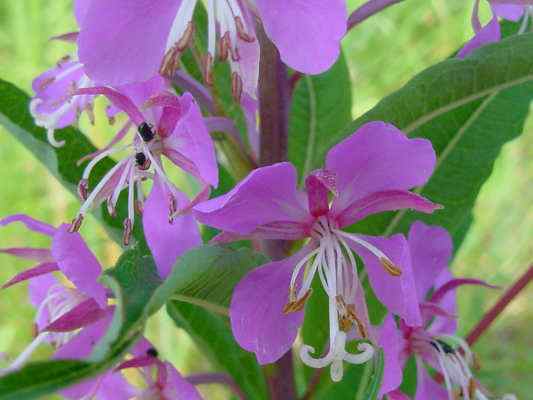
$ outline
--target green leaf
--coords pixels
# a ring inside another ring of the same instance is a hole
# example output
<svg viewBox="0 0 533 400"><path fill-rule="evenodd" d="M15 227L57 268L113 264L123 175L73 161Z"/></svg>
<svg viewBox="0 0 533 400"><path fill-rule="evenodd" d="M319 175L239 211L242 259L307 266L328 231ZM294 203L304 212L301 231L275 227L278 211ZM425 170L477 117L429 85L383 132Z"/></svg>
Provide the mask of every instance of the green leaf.
<svg viewBox="0 0 533 400"><path fill-rule="evenodd" d="M533 33L512 37L480 49L465 60L451 59L440 63L422 72L395 93L385 98L366 114L352 123L347 131L351 132L368 121L381 120L392 123L411 137L427 138L432 142L438 158L436 169L428 183L415 191L442 205L444 209L427 216L410 211L404 211L373 216L356 225L355 230L373 234L390 234L396 232L406 232L413 221L419 219L431 224L441 225L450 231L457 249L466 234L465 223L469 218L478 193L482 185L490 175L495 161L505 143L521 134L533 95L533 68L527 60L533 53Z"/></svg>
<svg viewBox="0 0 533 400"><path fill-rule="evenodd" d="M158 310L148 306L157 289L161 284L153 258L147 255L141 249L135 248L123 253L114 268L106 271L100 280L113 291L117 302L112 322L105 335L96 346L91 357L94 360L98 361L105 358L114 348L119 347L122 343L140 335L143 331L146 320L151 313Z"/></svg>
<svg viewBox="0 0 533 400"><path fill-rule="evenodd" d="M257 363L253 354L242 349L234 340L227 318L211 313L199 306L176 301L167 303L167 311L176 324L190 334L198 345L214 364L228 371L239 386L250 399L267 399L267 390L265 380L261 369Z"/></svg>
<svg viewBox="0 0 533 400"><path fill-rule="evenodd" d="M149 307L156 311L171 298L198 305L222 315L227 315L231 295L235 286L244 276L248 272L254 268L266 262L266 257L247 248L242 248L237 250L227 247L205 245L189 251L179 258L170 275L155 292Z"/></svg>
<svg viewBox="0 0 533 400"><path fill-rule="evenodd" d="M0 79L0 124L29 150L48 170L59 182L73 194L77 197L77 185L82 176L83 170L87 163L78 166L77 161L84 156L97 150L83 134L77 129L70 127L56 131L55 135L58 140L65 140L65 146L56 149L47 142L46 130L35 125L29 110L30 97L20 89L10 83ZM121 244L122 239L122 227L121 222L127 215L127 210L123 202L119 202L116 219L110 217L105 206L95 210L96 216L106 221L105 226L113 239ZM97 182L116 164L109 158L105 158L94 167L90 179L90 187L95 187ZM138 240L142 241L142 227L137 224L133 233Z"/></svg>
<svg viewBox="0 0 533 400"><path fill-rule="evenodd" d="M437 168L428 183L415 191L442 205L444 209L428 215L407 211L383 213L369 217L353 226L350 230L375 235L387 235L398 232L406 233L414 220L421 220L429 224L444 226L452 234L456 250L461 243L471 221L473 207L480 188L490 175L495 161L505 143L521 134L533 95L533 65L526 60L533 55L533 33L512 37L480 49L465 60L449 59L424 70L396 92L383 99L372 109L349 125L344 134L349 135L366 122L380 120L392 123L411 137L430 139L438 157ZM328 326L326 319L320 320L320 304L314 293L306 309L306 320L304 326L304 340L320 349L328 338L323 329L315 329L307 324ZM386 311L367 289L369 312L374 323L379 322ZM355 389L342 381L339 385L354 394ZM329 145L336 143L339 138L333 138Z"/></svg>
<svg viewBox="0 0 533 400"><path fill-rule="evenodd" d="M344 135L344 129L351 120L352 98L350 77L346 60L343 54L331 69L321 75L309 76L304 75L300 79L294 91L290 110L288 146L289 160L297 167L301 180L309 172L322 166L325 155L332 141L340 140Z"/></svg>
<svg viewBox="0 0 533 400"><path fill-rule="evenodd" d="M380 349L373 359L373 369L371 374L366 380L366 390L364 390L363 395L357 397L357 400L371 399L373 400L377 399L382 380L383 380L384 366L384 353L382 349Z"/></svg>
<svg viewBox="0 0 533 400"><path fill-rule="evenodd" d="M179 300L167 303L167 310L176 323L187 331L216 365L225 369L251 398L265 398L266 389L263 376L254 356L240 348L234 340L227 319L229 312L228 308L234 287L249 271L267 261L265 257L247 248L235 249L224 247L206 245L185 253L177 262L170 275L156 291L148 307L151 312L159 308L170 299Z"/></svg>

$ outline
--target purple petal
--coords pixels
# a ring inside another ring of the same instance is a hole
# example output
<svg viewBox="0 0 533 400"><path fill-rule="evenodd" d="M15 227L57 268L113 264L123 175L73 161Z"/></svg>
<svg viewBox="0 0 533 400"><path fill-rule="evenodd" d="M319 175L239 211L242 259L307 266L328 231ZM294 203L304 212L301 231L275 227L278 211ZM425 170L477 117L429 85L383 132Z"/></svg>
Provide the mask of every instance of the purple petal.
<svg viewBox="0 0 533 400"><path fill-rule="evenodd" d="M514 4L494 4L494 1L491 6L493 13L499 17L512 21L516 22L520 20L524 14L525 10L524 5Z"/></svg>
<svg viewBox="0 0 533 400"><path fill-rule="evenodd" d="M35 277L55 271L59 270L59 269L56 263L43 263L31 268L26 270L20 273L15 276L2 286L2 289L5 289L18 283Z"/></svg>
<svg viewBox="0 0 533 400"><path fill-rule="evenodd" d="M435 335L447 334L452 335L456 333L458 325L457 318L442 317L437 315L431 320L424 320L425 324L431 321L431 325L427 329L428 332ZM451 315L458 315L457 306L457 301L456 290L448 291L440 300L438 303L439 307L447 313ZM436 280L434 284L434 288L439 288L454 278L450 270L446 267L441 273ZM435 303L431 297L428 301Z"/></svg>
<svg viewBox="0 0 533 400"><path fill-rule="evenodd" d="M433 317L442 317L452 319L457 318L457 315L449 313L446 309L437 304L429 302L425 302L420 305L423 318L425 321L429 320Z"/></svg>
<svg viewBox="0 0 533 400"><path fill-rule="evenodd" d="M129 384L127 380L119 373L114 373L111 369L109 371L95 378L92 378L76 385L60 391L61 395L66 399L77 400L88 398L102 400L129 400L135 398L137 391L135 387ZM89 397L85 396L92 395Z"/></svg>
<svg viewBox="0 0 533 400"><path fill-rule="evenodd" d="M238 48L240 59L235 63L231 62L232 72L237 73L242 80L243 94L241 98L247 96L254 100L257 99L257 91L259 75L259 71L260 49L259 42L257 39L252 42L239 41ZM249 26L253 26L253 22L247 25Z"/></svg>
<svg viewBox="0 0 533 400"><path fill-rule="evenodd" d="M196 388L184 378L183 378L172 364L165 362L164 364L166 369L167 377L167 382L162 392L164 398L180 400L203 400Z"/></svg>
<svg viewBox="0 0 533 400"><path fill-rule="evenodd" d="M82 24L78 43L80 61L86 66L87 74L94 79L110 85L118 85L147 80L156 74L161 64L170 30L181 1L177 0L92 0Z"/></svg>
<svg viewBox="0 0 533 400"><path fill-rule="evenodd" d="M448 396L447 391L443 386L439 384L431 377L421 361L417 358L417 384L415 400L449 400Z"/></svg>
<svg viewBox="0 0 533 400"><path fill-rule="evenodd" d="M308 0L304 2L296 0L256 0L256 4L267 34L280 51L282 60L292 68L307 74L317 74L329 69L338 58L340 51L340 42L346 33L347 17L346 5L344 0Z"/></svg>
<svg viewBox="0 0 533 400"><path fill-rule="evenodd" d="M8 254L16 257L31 260L42 262L48 261L52 261L52 257L50 251L50 249L46 248L33 248L25 247L23 248L10 248L0 249L0 253Z"/></svg>
<svg viewBox="0 0 533 400"><path fill-rule="evenodd" d="M322 182L319 177L311 174L306 178L305 183L305 187L307 192L308 200L308 206L311 214L315 217L319 217L328 213L329 209L329 201L328 197L329 193L328 189Z"/></svg>
<svg viewBox="0 0 533 400"><path fill-rule="evenodd" d="M403 364L400 360L400 354L403 349L403 340L397 328L393 316L389 314L384 321L380 329L379 344L383 349L384 353L384 367L383 378L379 394L380 397L396 389L401 385L403 377Z"/></svg>
<svg viewBox="0 0 533 400"><path fill-rule="evenodd" d="M70 125L76 122L79 116L79 113L91 107L92 96L82 96L72 97L73 89L87 86L91 84L90 80L85 74L82 64L76 61L63 61L53 68L49 69L34 80L32 86L35 92L35 96L30 103L30 111L35 120L36 124L47 129L59 129Z"/></svg>
<svg viewBox="0 0 533 400"><path fill-rule="evenodd" d="M392 190L388 191L376 192L353 202L338 215L336 217L340 227L348 226L364 218L369 215L389 211L404 209L410 209L425 213L430 213L442 207L417 194L401 190Z"/></svg>
<svg viewBox="0 0 533 400"><path fill-rule="evenodd" d="M180 99L182 107L182 116L179 120L173 133L164 139L164 152L171 160L173 159L171 155L173 151L183 154L194 166L200 179L208 183L214 187L218 186L218 169L213 141L210 136L199 107L190 94L186 93Z"/></svg>
<svg viewBox="0 0 533 400"><path fill-rule="evenodd" d="M501 39L500 27L497 16L494 16L489 23L476 33L472 39L461 49L457 55L458 58L461 59L465 58L475 50L487 44L497 42Z"/></svg>
<svg viewBox="0 0 533 400"><path fill-rule="evenodd" d="M135 395L134 389L121 375L110 370L102 375L82 382L76 385L61 391L61 395L74 400L80 399L89 394L95 393L94 397L99 399L110 400L116 399L121 400L126 400ZM89 357L95 345L105 333L108 327L112 317L112 313L109 309L105 317L83 329L67 343L58 349L54 355L54 359L84 359Z"/></svg>
<svg viewBox="0 0 533 400"><path fill-rule="evenodd" d="M369 251L364 247L350 240L347 241L351 248L363 259L370 283L378 299L387 307L389 311L403 318L409 326L420 326L422 322L420 313L420 309L416 294L416 287L412 270L409 250L406 239L400 233L387 238L356 235L360 238L381 250L394 264L400 268L401 272L401 276L393 276L388 273L381 264L376 256Z"/></svg>
<svg viewBox="0 0 533 400"><path fill-rule="evenodd" d="M140 338L129 352L135 357L140 357L146 355L148 351L149 350L154 348L154 345L148 340L144 337L141 336Z"/></svg>
<svg viewBox="0 0 533 400"><path fill-rule="evenodd" d="M94 298L101 308L106 308L107 300L105 288L98 282L101 272L101 268L99 262L78 233L72 233L68 232L69 225L63 224L57 231L53 238L51 250L54 258L57 262L59 268L72 283L82 292L88 296Z"/></svg>
<svg viewBox="0 0 533 400"><path fill-rule="evenodd" d="M159 274L162 278L166 278L170 273L178 257L186 251L198 246L202 243L199 231L196 222L191 214L175 217L172 223L169 223L169 200L163 191L159 180L155 180L150 194L146 200L143 215L143 225L146 238L149 247L155 260ZM173 194L179 204L188 202L188 198L176 189Z"/></svg>
<svg viewBox="0 0 533 400"><path fill-rule="evenodd" d="M423 301L429 290L434 286L439 275L447 268L452 256L453 245L449 233L444 229L440 227L427 225L417 220L411 227L408 236L408 241L410 249L412 264L412 268L416 278L416 282L418 297L419 301Z"/></svg>
<svg viewBox="0 0 533 400"><path fill-rule="evenodd" d="M88 298L49 324L44 330L51 332L70 332L88 325L95 322L104 317L106 313L98 304L94 299Z"/></svg>
<svg viewBox="0 0 533 400"><path fill-rule="evenodd" d="M53 287L59 285L58 280L51 274L44 274L35 277L29 281L28 287L30 302L37 310L49 295L49 290ZM39 331L43 330L49 322L49 314L46 306L37 317L36 321Z"/></svg>
<svg viewBox="0 0 533 400"><path fill-rule="evenodd" d="M247 350L256 354L257 359L260 364L273 363L285 354L291 347L297 335L298 329L302 323L304 314L302 311L288 314L283 313L283 308L288 302L289 287L292 273L295 266L308 250L304 248L298 253L286 259L266 264L248 273L239 283L234 290L230 308L230 316L233 333L240 346Z"/></svg>
<svg viewBox="0 0 533 400"><path fill-rule="evenodd" d="M0 226L5 226L15 222L21 222L30 230L50 236L54 235L56 231L54 227L46 223L39 221L28 216L23 214L16 214L4 218L0 220Z"/></svg>
<svg viewBox="0 0 533 400"><path fill-rule="evenodd" d="M115 106L127 113L130 118L134 123L138 125L142 124L145 120L143 115L138 108L130 98L119 92L113 89L106 87L94 87L90 88L79 89L74 93L77 95L103 95L109 99Z"/></svg>
<svg viewBox="0 0 533 400"><path fill-rule="evenodd" d="M396 190L408 190L416 186L420 186L426 183L434 169L436 161L436 156L430 141L423 139L410 139L401 131L392 125L377 121L365 124L353 134L335 146L328 152L326 160L326 169L337 175L337 189L340 195L335 199L332 207L335 214L339 214L352 203L376 192Z"/></svg>
<svg viewBox="0 0 533 400"><path fill-rule="evenodd" d="M254 159L258 159L259 155L260 147L260 139L258 125L258 116L259 102L255 99L248 95L249 94L244 93L241 99L241 105L246 121L248 139L251 149L253 153Z"/></svg>
<svg viewBox="0 0 533 400"><path fill-rule="evenodd" d="M131 100L135 104L137 108L143 112L143 117L146 121L155 124L159 120L161 113L161 108L157 107L147 107L147 104L151 98L162 93L168 93L166 92L170 87L168 81L164 78L158 75L146 81L128 84L117 87L117 91ZM107 110L108 115L113 115L123 110L112 104ZM176 97L177 96L168 94L168 96Z"/></svg>
<svg viewBox="0 0 533 400"><path fill-rule="evenodd" d="M95 345L103 336L106 332L109 325L112 319L113 315L111 308L108 308L105 313L105 316L94 323L84 328L75 336L64 345L59 348L55 353L53 357L55 359L83 359L89 357Z"/></svg>
<svg viewBox="0 0 533 400"><path fill-rule="evenodd" d="M498 287L489 284L482 280L469 278L457 278L451 280L447 282L436 290L431 297L429 301L436 303L440 302L448 292L455 291L459 287L465 285L472 285L483 286L487 288L497 289Z"/></svg>
<svg viewBox="0 0 533 400"><path fill-rule="evenodd" d="M80 26L81 26L83 20L89 8L91 1L92 0L74 0L74 14L79 27Z"/></svg>
<svg viewBox="0 0 533 400"><path fill-rule="evenodd" d="M203 223L224 230L244 235L250 234L258 228L269 223L282 222L304 224L309 223L311 218L306 209L304 194L297 191L297 179L296 170L292 164L284 162L254 170L233 189L226 194L197 205L194 209L197 219Z"/></svg>
<svg viewBox="0 0 533 400"><path fill-rule="evenodd" d="M388 398L388 400L410 400L410 398L402 392L400 390L396 390L387 394Z"/></svg>

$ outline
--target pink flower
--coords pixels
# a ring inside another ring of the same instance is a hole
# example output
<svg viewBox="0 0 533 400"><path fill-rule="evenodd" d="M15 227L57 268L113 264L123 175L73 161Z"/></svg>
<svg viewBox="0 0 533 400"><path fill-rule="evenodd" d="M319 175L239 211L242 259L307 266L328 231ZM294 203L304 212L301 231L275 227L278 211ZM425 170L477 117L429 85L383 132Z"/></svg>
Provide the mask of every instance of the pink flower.
<svg viewBox="0 0 533 400"><path fill-rule="evenodd" d="M343 375L343 362L364 363L374 355L373 347L366 342L359 345L360 354L347 353L345 343L354 337L367 338L368 320L365 301L358 277L354 252L364 260L371 284L379 299L394 313L403 317L415 326L422 323L405 239L401 234L386 238L347 233L344 228L369 215L386 211L409 208L428 213L440 207L408 190L426 182L435 166L435 154L429 141L422 139L409 139L394 126L381 122L371 122L331 149L327 155L325 169L314 172L305 179L307 194L298 190L296 169L290 163L281 163L255 170L227 194L198 205L193 209L198 220L223 231L215 240L228 241L244 236L261 239L310 240L299 252L284 260L271 262L250 272L235 288L230 309L231 324L236 339L242 347L255 353L260 364L274 362L290 349L303 319L303 309L311 291L312 280L317 275L329 299L330 350L323 358L313 358L314 349L306 344L301 348L300 355L304 363L312 367L321 368L331 364L332 379L339 380Z"/></svg>
<svg viewBox="0 0 533 400"><path fill-rule="evenodd" d="M408 239L412 266L416 283L416 291L423 320L423 325L413 325L401 317L398 328L392 315L387 317L380 329L379 342L385 353L385 368L380 394L396 399L407 399L398 389L402 381L404 364L410 356L415 356L417 367L417 381L416 400L454 400L458 394L468 400L488 400L487 394L472 374L471 367L474 362L474 357L467 343L455 334L457 328L456 321L456 289L463 285L479 285L491 287L478 279L454 278L448 268L452 252L452 244L450 236L443 228L426 225L416 221L411 228ZM439 383L428 372L425 365L429 365L444 377L444 386ZM512 399L511 395L503 399Z"/></svg>
<svg viewBox="0 0 533 400"><path fill-rule="evenodd" d="M14 215L0 220L0 227L16 222L22 222L29 230L46 235L52 239L51 248L7 248L0 251L21 258L37 261L37 265L20 273L3 285L4 289L23 281L29 280L29 292L31 304L38 310L35 319L37 332L34 340L3 373L17 369L25 363L40 344L48 341L58 349L68 344L72 338L82 334L84 330L101 320L110 317L110 309L107 304L106 290L98 281L102 270L98 261L78 234L70 234L67 230L68 226L64 225L56 228L25 215ZM52 273L57 271L72 284L65 285L63 280L58 280ZM82 331L78 335L76 331L81 327Z"/></svg>
<svg viewBox="0 0 533 400"><path fill-rule="evenodd" d="M207 53L203 60L206 82L211 83L211 68L216 57L229 61L233 74L233 87L234 95L242 90L255 98L258 75L259 49L255 32L254 19L257 15L262 21L268 36L277 46L284 61L294 69L307 73L319 73L328 69L336 60L340 51L340 41L345 34L347 17L345 0L309 0L305 2L293 0L208 0L207 5L208 22ZM162 0L157 2L144 0L92 0L81 23L79 46L80 58L92 78L113 85L119 85L147 79L159 71L166 76L173 74L179 65L181 53L192 43L194 34L193 15L198 0Z"/></svg>
<svg viewBox="0 0 533 400"><path fill-rule="evenodd" d="M32 86L35 94L30 103L30 110L36 125L46 129L49 143L56 147L61 147L65 142L55 140L54 131L76 123L81 113L86 112L93 123L94 119L92 96L87 95L72 97L73 93L78 89L89 87L94 85L85 72L82 64L67 57L58 62L56 66L43 73L34 80Z"/></svg>
<svg viewBox="0 0 533 400"><path fill-rule="evenodd" d="M470 54L475 50L487 44L497 42L501 40L500 24L497 18L501 18L513 21L519 21L522 17L522 24L518 34L524 33L533 14L533 0L489 0L493 16L489 23L482 27L480 22L478 13L480 0L475 0L472 16L472 24L475 34L473 38L460 50L457 56L462 59Z"/></svg>
<svg viewBox="0 0 533 400"><path fill-rule="evenodd" d="M125 361L116 368L116 373L128 369L134 368L138 369L141 374L144 385L143 389L135 389L136 393L136 399L157 400L165 400L169 399L184 400L202 400L202 398L194 386L185 379L181 375L173 365L160 359L157 352L150 342L143 338L136 343L131 352L134 358Z"/></svg>
<svg viewBox="0 0 533 400"><path fill-rule="evenodd" d="M104 150L91 155L91 160L86 167L79 185L79 193L84 201L77 216L72 224L72 231L78 230L84 217L90 208L106 200L109 212L113 215L120 193L126 187L128 191L128 216L124 223L124 244L128 244L135 219L135 210L143 211L144 195L142 184L146 179L152 179L157 192L158 204L161 199L166 205L167 213L166 224L175 223L174 231L184 224L192 228L194 224L189 216L184 215L195 203L208 197L211 186L216 187L218 183L218 169L215 155L214 146L198 106L190 94L178 97L168 91L166 81L160 77L156 77L144 83L123 86L120 91L107 87L100 87L81 89L75 93L79 95L104 95L110 100L113 106L109 113L125 112L129 119L125 127ZM190 201L171 183L165 172L162 162L163 156L198 180L201 187L200 192L194 200ZM89 187L89 177L95 165L105 157L125 150L126 154L100 181L91 191ZM131 130L132 125L136 128L130 143L120 146L119 144ZM190 237L198 237L197 233Z"/></svg>

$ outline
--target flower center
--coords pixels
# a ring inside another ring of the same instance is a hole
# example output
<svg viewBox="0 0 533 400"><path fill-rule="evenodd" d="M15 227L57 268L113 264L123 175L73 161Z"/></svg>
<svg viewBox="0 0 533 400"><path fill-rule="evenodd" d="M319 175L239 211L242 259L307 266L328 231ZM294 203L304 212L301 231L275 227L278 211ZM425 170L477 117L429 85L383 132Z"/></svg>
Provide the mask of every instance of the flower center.
<svg viewBox="0 0 533 400"><path fill-rule="evenodd" d="M173 186L167 177L160 160L160 155L163 149L161 139L153 130L152 126L144 121L138 128L132 143L124 146L111 146L105 150L91 156L91 160L87 165L78 186L79 195L84 201L76 217L72 222L70 232L78 231L87 212L94 206L106 201L109 214L114 216L117 203L122 190L127 189L128 195L128 216L123 222L124 229L123 236L123 242L125 246L129 244L135 219L135 212L142 213L145 196L142 187L142 182L157 175L169 200L169 219L171 223L177 208L176 201L173 194ZM92 171L99 162L107 157L126 150L129 154L112 167L89 193L89 178Z"/></svg>
<svg viewBox="0 0 533 400"><path fill-rule="evenodd" d="M71 288L68 288L60 284L51 287L48 291L47 295L40 305L37 312L35 320L37 321L41 319L43 312L49 313L46 320L47 325L58 319L64 315L86 299L86 296ZM77 331L67 332L51 332L45 331L37 334L35 338L19 355L8 367L0 371L0 376L19 369L28 361L33 353L43 342L48 341L58 348L62 346L69 341L72 337L76 335Z"/></svg>
<svg viewBox="0 0 533 400"><path fill-rule="evenodd" d="M303 362L311 367L318 368L331 364L331 376L334 381L341 380L343 371L343 361L357 364L366 362L373 357L374 351L372 345L363 342L359 344L358 349L363 352L359 354L350 354L345 349L347 334L355 328L359 338L368 339L368 332L365 321L358 316L358 312L366 314L366 310L357 310L355 304L356 295L360 287L355 257L347 242L352 241L366 248L379 259L386 270L393 275L398 276L401 272L383 252L356 235L347 233L339 230L336 224L326 215L318 218L311 231L311 237L316 247L295 266L291 279L289 291L289 302L284 308L285 313L300 311L311 294L311 286L314 276L318 273L323 288L329 299L329 316L330 348L328 354L322 358L314 359L310 354L314 352L314 348L306 345L302 346L300 353Z"/></svg>

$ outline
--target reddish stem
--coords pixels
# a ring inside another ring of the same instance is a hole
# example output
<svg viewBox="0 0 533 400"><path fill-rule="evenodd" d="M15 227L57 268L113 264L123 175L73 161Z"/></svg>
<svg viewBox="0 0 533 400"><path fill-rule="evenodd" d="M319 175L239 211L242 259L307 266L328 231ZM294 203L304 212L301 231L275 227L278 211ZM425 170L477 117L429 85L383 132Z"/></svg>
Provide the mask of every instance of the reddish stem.
<svg viewBox="0 0 533 400"><path fill-rule="evenodd" d="M259 89L260 139L260 165L265 166L287 160L288 118L289 84L287 77L287 68L281 60L280 55L277 49L267 36L259 22L256 30L261 50ZM279 360L274 365L271 372L267 377L272 400L290 400L295 399L294 369L292 355L292 351L289 351ZM278 260L287 256L287 242L280 240L264 240L261 247L271 259Z"/></svg>
<svg viewBox="0 0 533 400"><path fill-rule="evenodd" d="M530 283L533 278L533 265L531 265L525 273L506 291L498 301L485 315L471 331L467 336L466 340L469 345L473 345L479 338L490 326L493 322L505 309L510 302Z"/></svg>
<svg viewBox="0 0 533 400"><path fill-rule="evenodd" d="M241 400L245 400L246 398L245 394L235 382L232 377L226 374L222 373L207 373L201 374L191 375L186 378L188 382L194 385L213 384L221 384L227 386L236 397Z"/></svg>

